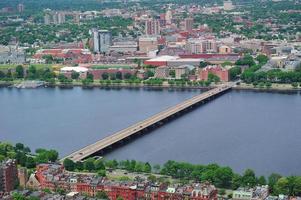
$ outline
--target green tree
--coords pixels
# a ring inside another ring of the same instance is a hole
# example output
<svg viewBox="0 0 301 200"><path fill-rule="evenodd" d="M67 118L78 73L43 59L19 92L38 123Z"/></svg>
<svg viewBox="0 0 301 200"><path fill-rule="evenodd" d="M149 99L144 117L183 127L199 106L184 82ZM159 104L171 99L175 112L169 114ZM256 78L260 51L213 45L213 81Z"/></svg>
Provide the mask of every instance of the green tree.
<svg viewBox="0 0 301 200"><path fill-rule="evenodd" d="M4 72L0 70L0 80L4 78L6 77L4 76L6 76Z"/></svg>
<svg viewBox="0 0 301 200"><path fill-rule="evenodd" d="M58 155L58 152L55 150L51 150L47 151L47 157L49 161L53 162L57 161L59 153Z"/></svg>
<svg viewBox="0 0 301 200"><path fill-rule="evenodd" d="M46 64L50 64L53 63L54 59L52 55L45 55L41 57L44 59L45 59Z"/></svg>
<svg viewBox="0 0 301 200"><path fill-rule="evenodd" d="M269 186L272 190L273 192L274 187L277 182L282 176L278 174L274 173L272 173L268 178L268 184Z"/></svg>
<svg viewBox="0 0 301 200"><path fill-rule="evenodd" d="M78 72L74 71L72 71L71 78L75 80L79 78L80 74Z"/></svg>
<svg viewBox="0 0 301 200"><path fill-rule="evenodd" d="M75 164L75 168L80 171L84 170L84 166L83 162L79 161L78 160Z"/></svg>
<svg viewBox="0 0 301 200"><path fill-rule="evenodd" d="M16 78L24 78L24 69L22 65L18 65L15 70L16 70Z"/></svg>
<svg viewBox="0 0 301 200"><path fill-rule="evenodd" d="M16 150L23 151L24 149L24 144L20 143L16 143L15 146Z"/></svg>
<svg viewBox="0 0 301 200"><path fill-rule="evenodd" d="M234 174L232 178L232 189L236 190L238 188L242 185L242 177L238 174Z"/></svg>
<svg viewBox="0 0 301 200"><path fill-rule="evenodd" d="M295 177L294 184L294 195L297 196L301 196L301 177L299 176L297 177Z"/></svg>
<svg viewBox="0 0 301 200"><path fill-rule="evenodd" d="M105 80L107 80L109 78L109 74L106 72L105 71L102 75L102 79Z"/></svg>
<svg viewBox="0 0 301 200"><path fill-rule="evenodd" d="M264 176L260 176L258 179L258 184L261 185L266 185L267 183L267 182Z"/></svg>
<svg viewBox="0 0 301 200"><path fill-rule="evenodd" d="M155 183L157 180L156 176L152 175L148 176L147 180L153 183Z"/></svg>
<svg viewBox="0 0 301 200"><path fill-rule="evenodd" d="M71 159L67 158L63 161L63 164L66 170L70 171L74 171L76 166L75 164Z"/></svg>
<svg viewBox="0 0 301 200"><path fill-rule="evenodd" d="M102 190L103 191L98 191L95 196L96 198L100 199L104 199L108 200L109 198L106 192Z"/></svg>
<svg viewBox="0 0 301 200"><path fill-rule="evenodd" d="M87 75L86 79L87 79L93 82L94 78L93 74L89 73L87 73Z"/></svg>
<svg viewBox="0 0 301 200"><path fill-rule="evenodd" d="M159 164L155 164L153 167L154 170L157 174L160 170L161 166Z"/></svg>
<svg viewBox="0 0 301 200"><path fill-rule="evenodd" d="M116 79L122 80L123 76L122 78L122 74L119 70L117 73L116 71Z"/></svg>
<svg viewBox="0 0 301 200"><path fill-rule="evenodd" d="M17 163L21 165L22 166L26 166L27 158L26 154L24 152L18 151L17 150L16 157Z"/></svg>
<svg viewBox="0 0 301 200"><path fill-rule="evenodd" d="M267 61L270 59L265 55L261 54L257 56L256 59L260 64L264 64L268 62Z"/></svg>
<svg viewBox="0 0 301 200"><path fill-rule="evenodd" d="M283 177L279 179L278 180L275 185L274 188L275 192L278 194L283 194L288 195L289 193L289 182L287 178L285 177Z"/></svg>
<svg viewBox="0 0 301 200"><path fill-rule="evenodd" d="M201 61L199 65L200 68L204 68L210 64L210 63L203 61Z"/></svg>
<svg viewBox="0 0 301 200"><path fill-rule="evenodd" d="M209 72L208 77L208 81L211 82L216 82L214 83L220 82L220 78L216 75L212 73Z"/></svg>
<svg viewBox="0 0 301 200"><path fill-rule="evenodd" d="M13 72L9 69L8 71L7 69L6 78L11 79L13 78L12 73Z"/></svg>
<svg viewBox="0 0 301 200"><path fill-rule="evenodd" d="M246 55L242 58L238 60L235 64L238 65L248 65L250 67L256 64L255 63L255 62L252 56L248 54L249 55Z"/></svg>
<svg viewBox="0 0 301 200"><path fill-rule="evenodd" d="M115 73L111 73L109 74L110 80L116 80L116 74Z"/></svg>
<svg viewBox="0 0 301 200"><path fill-rule="evenodd" d="M235 66L237 67L232 67L229 71L230 80L235 80L238 76L239 75L241 74L241 67Z"/></svg>
<svg viewBox="0 0 301 200"><path fill-rule="evenodd" d="M98 170L97 172L98 176L102 177L106 177L106 170Z"/></svg>
<svg viewBox="0 0 301 200"><path fill-rule="evenodd" d="M32 65L30 65L28 69L27 78L31 80L37 79L38 78L37 73L36 67Z"/></svg>
<svg viewBox="0 0 301 200"><path fill-rule="evenodd" d="M84 169L90 172L94 170L95 170L94 161L94 159L92 158L88 158L88 159L84 161Z"/></svg>
<svg viewBox="0 0 301 200"><path fill-rule="evenodd" d="M169 72L169 76L173 78L175 78L175 70L170 70Z"/></svg>
<svg viewBox="0 0 301 200"><path fill-rule="evenodd" d="M127 79L131 79L132 77L133 76L129 73L125 73L124 78Z"/></svg>
<svg viewBox="0 0 301 200"><path fill-rule="evenodd" d="M152 167L151 166L147 161L144 166L144 167L143 171L147 173L150 173L152 171Z"/></svg>
<svg viewBox="0 0 301 200"><path fill-rule="evenodd" d="M215 183L217 187L227 188L231 188L233 173L232 169L229 167L219 167L215 172L214 185Z"/></svg>
<svg viewBox="0 0 301 200"><path fill-rule="evenodd" d="M152 77L154 77L154 72L150 70L147 70L146 72L146 76L147 78Z"/></svg>
<svg viewBox="0 0 301 200"><path fill-rule="evenodd" d="M95 170L105 170L105 166L102 160L98 159L99 160L95 160L94 164L95 168Z"/></svg>
<svg viewBox="0 0 301 200"><path fill-rule="evenodd" d="M28 156L26 162L26 167L29 168L34 168L36 165L35 161L33 157Z"/></svg>
<svg viewBox="0 0 301 200"><path fill-rule="evenodd" d="M17 192L13 193L12 197L13 199L14 200L26 200L26 197L19 193L15 193Z"/></svg>
<svg viewBox="0 0 301 200"><path fill-rule="evenodd" d="M254 171L250 169L247 169L244 173L242 177L242 183L244 187L254 187L256 184L256 177Z"/></svg>

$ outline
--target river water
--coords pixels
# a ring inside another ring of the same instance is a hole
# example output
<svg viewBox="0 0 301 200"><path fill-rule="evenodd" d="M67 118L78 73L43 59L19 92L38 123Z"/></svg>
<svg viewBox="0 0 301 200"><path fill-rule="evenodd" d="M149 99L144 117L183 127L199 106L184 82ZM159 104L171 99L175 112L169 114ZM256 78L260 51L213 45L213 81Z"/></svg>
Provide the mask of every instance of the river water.
<svg viewBox="0 0 301 200"><path fill-rule="evenodd" d="M236 171L241 173L247 168L254 169L258 175L268 175L273 172L280 173L284 175L301 175L301 94L260 93L249 91L232 91L212 101L146 135L135 140L109 153L105 156L110 159L133 159L161 164L169 160L184 161L201 164L215 163L230 166ZM88 90L79 88L67 89L33 89L25 90L0 88L0 141L21 142L30 146L33 150L37 148L53 148L59 151L62 156L100 139L191 97L200 93L199 90L172 91L166 90L125 89L117 90L96 89Z"/></svg>

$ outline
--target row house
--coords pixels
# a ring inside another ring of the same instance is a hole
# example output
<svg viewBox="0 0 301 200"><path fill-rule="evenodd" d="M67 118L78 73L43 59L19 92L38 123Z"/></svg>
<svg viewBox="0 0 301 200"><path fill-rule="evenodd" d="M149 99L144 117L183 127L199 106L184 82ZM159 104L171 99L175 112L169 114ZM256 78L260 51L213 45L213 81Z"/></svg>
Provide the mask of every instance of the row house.
<svg viewBox="0 0 301 200"><path fill-rule="evenodd" d="M58 164L42 164L37 166L37 170L34 175L40 186L39 189L49 189L53 191L59 188L68 191L77 192L83 195L86 195L94 197L98 192L103 191L108 195L109 199L114 200L118 199L120 197L125 200L137 200L139 199L154 200L217 200L217 192L216 188L208 183L183 185L168 186L167 184L157 184L145 181L134 182L130 181L121 182L115 181L111 181L105 178L98 177L90 174L76 174L65 171L63 166Z"/></svg>

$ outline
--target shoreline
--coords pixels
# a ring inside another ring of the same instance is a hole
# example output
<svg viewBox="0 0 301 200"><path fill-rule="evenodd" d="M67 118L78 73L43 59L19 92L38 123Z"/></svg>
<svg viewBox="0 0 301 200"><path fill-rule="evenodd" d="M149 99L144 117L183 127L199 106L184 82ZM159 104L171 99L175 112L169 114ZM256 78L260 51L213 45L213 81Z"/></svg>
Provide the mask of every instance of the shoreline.
<svg viewBox="0 0 301 200"><path fill-rule="evenodd" d="M44 88L52 88L71 89L74 87L81 87L84 89L91 89L95 88L108 89L140 89L138 88L145 89L172 89L183 90L190 89L209 90L215 87L215 85L211 86L177 86L175 85L171 86L166 84L160 85L156 85L134 84L129 84L125 83L117 84L109 84L107 85L96 83L89 85L85 86L80 83L73 83L69 85L65 85L58 83L57 83L53 85L46 85L40 87ZM301 91L301 87L297 88L290 87L289 88L287 84L277 84L277 86L271 86L270 88L262 87L264 88L255 87L248 85L238 85L232 88L233 90L240 91L245 91L266 92L299 92ZM16 82L0 82L0 88L13 88L15 83ZM24 89L34 89L41 88L39 87L35 88L21 88Z"/></svg>

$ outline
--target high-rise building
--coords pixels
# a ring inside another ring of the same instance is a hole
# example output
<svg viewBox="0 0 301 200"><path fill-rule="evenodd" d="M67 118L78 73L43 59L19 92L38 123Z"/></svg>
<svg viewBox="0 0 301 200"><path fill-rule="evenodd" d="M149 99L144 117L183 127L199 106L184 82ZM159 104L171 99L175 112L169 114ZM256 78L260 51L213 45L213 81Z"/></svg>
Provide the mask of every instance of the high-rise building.
<svg viewBox="0 0 301 200"><path fill-rule="evenodd" d="M213 53L217 52L217 47L216 40L214 39L206 39L203 43L204 48L205 52L209 53Z"/></svg>
<svg viewBox="0 0 301 200"><path fill-rule="evenodd" d="M160 33L160 21L157 19L148 19L147 21L146 19L145 26L145 34L148 35L159 35Z"/></svg>
<svg viewBox="0 0 301 200"><path fill-rule="evenodd" d="M186 18L184 21L184 25L185 31L190 31L188 32L192 31L193 27L193 18Z"/></svg>
<svg viewBox="0 0 301 200"><path fill-rule="evenodd" d="M64 12L61 12L57 13L58 17L57 16L58 22L58 24L62 24L65 23L65 13Z"/></svg>
<svg viewBox="0 0 301 200"><path fill-rule="evenodd" d="M44 17L44 22L47 26L48 25L51 23L51 18L50 14L46 13Z"/></svg>
<svg viewBox="0 0 301 200"><path fill-rule="evenodd" d="M203 44L201 40L197 38L192 38L188 39L188 40L186 44L186 50L191 53L194 54L199 54L204 52Z"/></svg>
<svg viewBox="0 0 301 200"><path fill-rule="evenodd" d="M18 4L17 8L18 12L24 12L24 4L20 3L21 4Z"/></svg>
<svg viewBox="0 0 301 200"><path fill-rule="evenodd" d="M56 11L56 13L52 15L52 20L54 24L58 24L58 14Z"/></svg>
<svg viewBox="0 0 301 200"><path fill-rule="evenodd" d="M107 53L109 50L109 48L112 44L112 35L110 31L106 30L101 30L93 29L92 32L93 48L94 52L99 53Z"/></svg>
<svg viewBox="0 0 301 200"><path fill-rule="evenodd" d="M18 177L17 166L16 161L11 159L0 163L0 192L9 192L13 190L14 190L17 185L18 181Z"/></svg>
<svg viewBox="0 0 301 200"><path fill-rule="evenodd" d="M172 22L172 12L170 8L169 8L166 13L165 16L166 24L171 24Z"/></svg>

